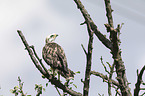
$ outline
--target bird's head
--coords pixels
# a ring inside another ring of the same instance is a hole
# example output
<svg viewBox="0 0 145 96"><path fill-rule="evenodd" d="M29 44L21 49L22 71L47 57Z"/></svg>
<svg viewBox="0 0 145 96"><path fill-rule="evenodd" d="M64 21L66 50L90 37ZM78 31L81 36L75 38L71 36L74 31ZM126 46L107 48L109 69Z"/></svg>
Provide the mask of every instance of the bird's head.
<svg viewBox="0 0 145 96"><path fill-rule="evenodd" d="M52 34L51 34L47 36L45 41L46 43L51 42L53 42L56 38L56 37L59 35L54 33Z"/></svg>

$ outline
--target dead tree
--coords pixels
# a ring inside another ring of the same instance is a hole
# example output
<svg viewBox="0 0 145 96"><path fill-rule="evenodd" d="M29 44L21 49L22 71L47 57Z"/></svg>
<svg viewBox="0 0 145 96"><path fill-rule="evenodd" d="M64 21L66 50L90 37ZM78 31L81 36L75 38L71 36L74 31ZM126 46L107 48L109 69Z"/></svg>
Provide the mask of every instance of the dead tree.
<svg viewBox="0 0 145 96"><path fill-rule="evenodd" d="M120 42L120 38L119 38L122 25L118 24L116 28L114 26L113 22L113 18L112 13L113 11L111 7L110 0L104 0L106 10L106 14L108 22L105 24L104 24L106 28L106 32L110 35L109 38L105 37L98 28L96 24L93 21L90 15L87 11L84 6L81 2L80 0L74 0L75 4L76 2L77 7L80 11L81 12L84 19L84 23L81 23L81 25L86 25L87 27L88 34L89 38L88 42L88 46L87 50L85 49L83 45L82 46L83 49L86 56L86 66L85 75L83 83L84 87L83 88L83 93L77 92L71 89L67 86L58 80L58 79L48 72L41 59L40 59L35 51L34 46L29 46L24 36L20 30L17 31L31 58L33 62L36 67L41 73L41 74L45 76L51 84L58 88L63 90L63 92L65 92L73 96L88 96L89 92L90 84L90 76L93 75L94 75L103 79L108 85L108 95L111 96L112 96L111 88L115 88L116 92L116 96L118 95L121 96L130 96L132 95L130 91L129 84L126 75L126 71L124 63L121 56ZM101 73L96 70L92 71L91 69L92 61L93 43L93 39L95 36L100 40L105 47L109 49L111 54L112 54L113 63L112 64L108 64L110 69L110 71L108 71L106 67L103 63L103 60L101 56L101 62L104 67L105 70L108 74L108 76ZM144 90L145 88L140 88L140 85L145 83L143 83L142 79L143 73L145 69L145 65L141 70L140 73L137 73L138 79L136 85L135 83L134 96L138 96L140 90ZM113 74L115 74L117 75L116 80L112 78Z"/></svg>

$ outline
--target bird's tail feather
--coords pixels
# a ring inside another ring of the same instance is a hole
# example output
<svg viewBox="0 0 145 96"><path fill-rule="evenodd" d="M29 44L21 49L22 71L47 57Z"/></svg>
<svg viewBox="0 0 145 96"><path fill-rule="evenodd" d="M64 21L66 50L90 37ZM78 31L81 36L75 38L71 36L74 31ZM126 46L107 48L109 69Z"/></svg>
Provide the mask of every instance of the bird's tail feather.
<svg viewBox="0 0 145 96"><path fill-rule="evenodd" d="M69 78L69 80L73 78L74 78L75 73L69 69L68 68L68 72L67 73L62 71L59 72L64 78L68 80Z"/></svg>

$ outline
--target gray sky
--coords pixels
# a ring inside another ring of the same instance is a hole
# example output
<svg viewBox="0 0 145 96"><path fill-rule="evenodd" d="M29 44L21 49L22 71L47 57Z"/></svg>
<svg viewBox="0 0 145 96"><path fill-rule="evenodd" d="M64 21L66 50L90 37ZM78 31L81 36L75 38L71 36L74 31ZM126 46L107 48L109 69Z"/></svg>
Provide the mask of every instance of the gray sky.
<svg viewBox="0 0 145 96"><path fill-rule="evenodd" d="M0 0L0 45L1 43L0 52L0 56L1 60L0 67L0 95L8 96L12 96L9 90L18 85L17 78L20 75L24 84L24 91L34 96L36 93L34 89L35 84L41 84L44 86L47 81L41 78L40 72L36 69L22 43L16 31L16 30L20 29L22 31L30 45L34 45L37 52L42 59L41 52L43 47L45 43L45 37L51 33L55 33L60 34L56 40L57 44L58 43L62 46L65 51L70 69L74 71L81 71L81 75L76 75L74 83L79 87L73 89L82 92L83 85L80 81L81 78L85 79L84 78L86 59L85 55L81 47L81 43L87 48L88 37L86 27L85 25L81 26L79 24L85 21L84 20L80 12L73 1L65 0L62 2L59 0ZM111 4L114 11L113 13L114 21L114 27L118 24L124 23L124 24L121 30L121 39L122 43L121 45L123 61L124 61L126 67L128 80L131 82L132 93L134 88L134 84L136 81L136 69L141 69L145 63L145 53L144 49L145 49L144 39L145 35L144 29L145 23L145 12L144 14L145 6L145 0L134 0L130 2L129 0L112 0ZM104 25L107 21L105 14L104 4L103 0L82 0L86 8L90 14L92 18L97 25L99 29L103 34L107 34ZM106 74L100 62L100 57L103 56L104 63L108 62L112 64L112 59L109 50L104 47L95 36L94 42L93 59L92 71L93 70ZM98 93L107 95L107 84L101 82L103 80L97 77L91 76L91 81L90 96L96 96ZM46 88L46 92L43 93L43 96L56 96L58 95L53 85L49 84L50 85Z"/></svg>

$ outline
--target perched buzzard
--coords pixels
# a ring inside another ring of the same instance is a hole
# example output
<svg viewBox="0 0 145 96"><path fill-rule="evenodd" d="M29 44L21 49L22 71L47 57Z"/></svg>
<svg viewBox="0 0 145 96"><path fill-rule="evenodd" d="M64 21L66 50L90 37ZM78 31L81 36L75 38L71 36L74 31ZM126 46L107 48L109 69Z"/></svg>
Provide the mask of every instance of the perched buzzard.
<svg viewBox="0 0 145 96"><path fill-rule="evenodd" d="M46 43L44 47L43 46L42 54L44 61L49 65L50 65L53 70L53 74L56 70L58 73L58 74L62 74L60 75L62 76L66 79L70 79L74 77L74 72L69 69L67 63L67 61L64 51L61 46L54 42L53 42L56 38L58 35L56 34L52 34L48 36L47 35L46 42Z"/></svg>

